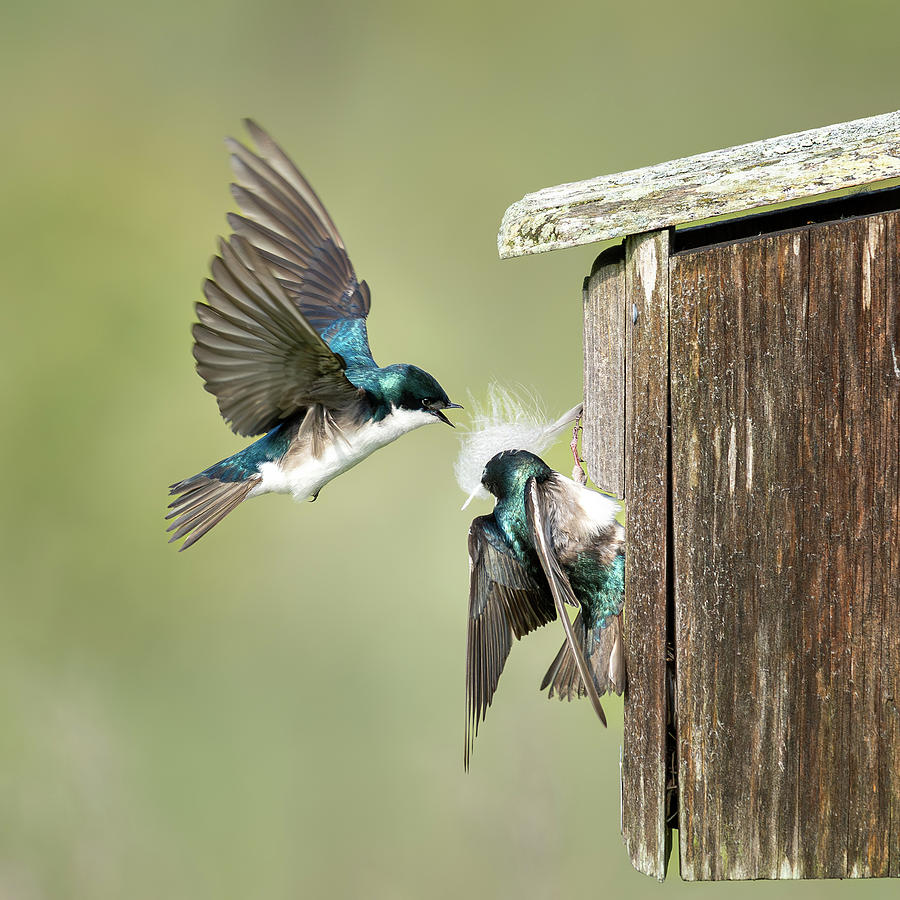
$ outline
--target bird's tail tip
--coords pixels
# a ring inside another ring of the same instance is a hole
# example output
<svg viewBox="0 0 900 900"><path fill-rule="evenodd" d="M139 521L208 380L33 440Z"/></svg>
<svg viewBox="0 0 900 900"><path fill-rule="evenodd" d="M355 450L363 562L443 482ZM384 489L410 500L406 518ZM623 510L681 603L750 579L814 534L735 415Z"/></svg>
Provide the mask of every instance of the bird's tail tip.
<svg viewBox="0 0 900 900"><path fill-rule="evenodd" d="M626 676L624 656L624 641L621 613L613 617L607 626L600 630L599 636L590 641L586 640L587 636L581 624L581 612L574 622L574 631L583 648L588 644L585 655L598 694L622 694L626 684ZM549 699L556 695L560 700L570 700L586 696L587 692L568 642L565 641L548 669L540 686L540 691L547 690ZM605 716L601 715L601 719L606 726Z"/></svg>
<svg viewBox="0 0 900 900"><path fill-rule="evenodd" d="M166 520L172 520L166 530L170 534L169 543L186 538L178 551L185 550L198 540L242 502L259 479L250 479L239 481L223 481L200 474L173 484L169 488L169 495L175 495L175 499L169 504Z"/></svg>

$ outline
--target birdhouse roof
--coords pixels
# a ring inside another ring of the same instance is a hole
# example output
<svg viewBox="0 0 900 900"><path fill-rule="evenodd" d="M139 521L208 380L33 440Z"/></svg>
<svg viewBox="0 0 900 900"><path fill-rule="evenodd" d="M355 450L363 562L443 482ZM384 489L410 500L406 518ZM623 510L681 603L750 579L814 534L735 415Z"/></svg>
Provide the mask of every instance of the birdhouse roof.
<svg viewBox="0 0 900 900"><path fill-rule="evenodd" d="M709 152L630 171L550 187L530 194L508 208L497 236L501 259L570 247L810 198L842 189L900 178L900 111Z"/></svg>

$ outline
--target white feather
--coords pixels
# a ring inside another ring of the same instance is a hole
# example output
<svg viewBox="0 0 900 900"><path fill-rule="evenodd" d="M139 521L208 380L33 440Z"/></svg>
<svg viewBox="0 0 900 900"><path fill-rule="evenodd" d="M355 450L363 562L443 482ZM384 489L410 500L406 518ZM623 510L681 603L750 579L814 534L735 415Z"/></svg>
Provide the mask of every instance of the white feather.
<svg viewBox="0 0 900 900"><path fill-rule="evenodd" d="M393 409L390 414L378 422L365 422L355 431L345 431L345 440L329 442L319 457L313 456L311 451L297 456L288 456L284 461L263 463L258 469L263 479L248 493L250 497L268 493L291 493L297 502L313 496L332 479L353 467L377 450L403 435L421 426L436 423L440 421L430 413L420 410Z"/></svg>
<svg viewBox="0 0 900 900"><path fill-rule="evenodd" d="M480 483L484 468L491 458L503 450L526 450L539 455L554 443L556 439L575 419L582 411L581 403L555 420L549 420L536 395L521 396L495 383L489 385L487 406L482 407L470 396L470 407L472 411L472 425L462 434L460 451L454 465L456 480L468 497L465 506L476 496L485 498L489 495Z"/></svg>

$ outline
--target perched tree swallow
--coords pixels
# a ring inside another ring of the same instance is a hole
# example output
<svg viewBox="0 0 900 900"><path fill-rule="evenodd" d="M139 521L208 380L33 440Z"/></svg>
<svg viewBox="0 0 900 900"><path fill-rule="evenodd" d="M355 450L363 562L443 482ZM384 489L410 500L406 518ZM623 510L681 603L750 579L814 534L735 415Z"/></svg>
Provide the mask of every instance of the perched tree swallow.
<svg viewBox="0 0 900 900"><path fill-rule="evenodd" d="M315 499L324 485L393 440L423 425L440 422L452 425L442 410L459 408L430 374L408 363L378 367L369 350L366 321L371 304L367 282L358 280L336 227L313 189L271 137L250 120L245 123L259 151L255 153L231 138L227 142L238 183L231 190L244 215L230 214L227 219L235 234L221 242L203 291L207 302L195 305L199 322L193 326L194 356L206 390L215 395L222 416L237 435L264 435L243 450L170 487L171 541L186 537L181 550L191 545L247 498L271 492Z"/></svg>
<svg viewBox="0 0 900 900"><path fill-rule="evenodd" d="M476 518L469 529L470 587L466 665L467 694L464 763L468 764L478 726L491 702L513 641L559 617L567 637L540 686L564 699L588 695L600 720L607 724L599 697L606 692L621 693L626 685L621 617L624 595L624 531L614 518L619 506L610 498L552 470L539 456L529 450L505 449L492 456L483 469L479 487L496 497L493 513ZM542 447L581 411L577 407L561 419L529 434ZM471 456L476 443L482 453L491 442L481 435L465 445L460 457ZM569 621L566 604L579 608L574 624ZM457 475L472 464L468 460L457 463ZM493 426L498 435L503 426Z"/></svg>

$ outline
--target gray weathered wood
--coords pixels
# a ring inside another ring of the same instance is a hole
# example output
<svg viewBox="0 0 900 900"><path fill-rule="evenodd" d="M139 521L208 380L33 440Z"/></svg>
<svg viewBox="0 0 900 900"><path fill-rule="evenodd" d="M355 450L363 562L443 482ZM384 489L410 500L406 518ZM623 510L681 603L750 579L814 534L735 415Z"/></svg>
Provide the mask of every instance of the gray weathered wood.
<svg viewBox="0 0 900 900"><path fill-rule="evenodd" d="M592 481L601 489L620 498L624 497L625 378L624 363L625 341L625 280L624 247L620 245L604 252L595 262L591 275L584 281L584 422L583 445L587 469Z"/></svg>
<svg viewBox="0 0 900 900"><path fill-rule="evenodd" d="M875 343L872 361L872 379L874 384L883 386L886 400L880 410L873 440L876 456L886 462L882 472L875 471L873 542L883 539L888 546L880 558L873 580L895 587L894 595L886 594L883 615L892 617L895 626L882 632L882 672L879 738L881 749L894 748L894 765L880 766L877 791L887 798L891 828L887 857L888 875L900 878L900 736L900 627L896 627L900 614L900 592L897 588L900 584L900 301L900 222L896 215L885 222L884 251L884 339Z"/></svg>
<svg viewBox="0 0 900 900"><path fill-rule="evenodd" d="M900 506L897 502L897 459L900 424L897 406L900 378L893 368L891 347L894 337L884 329L889 317L896 317L898 283L885 281L887 259L897 262L897 213L811 229L809 327L826 353L809 361L821 369L818 383L824 424L822 485L825 540L815 547L827 594L806 608L808 641L821 664L815 699L819 701L823 687L833 704L805 705L807 742L801 755L801 778L812 787L812 799L832 820L831 828L807 827L804 845L807 867L822 868L820 853L828 855L827 874L837 877L868 877L888 874L890 855L900 844L900 832L891 820L891 791L881 790L900 776L900 742L883 734L885 702L883 640L892 641L900 631L900 584L886 577L890 560L900 554Z"/></svg>
<svg viewBox="0 0 900 900"><path fill-rule="evenodd" d="M625 293L627 310L634 305L638 313L636 322L626 315L626 473L627 533L625 618L628 680L624 708L624 754L622 779L623 835L633 866L644 873L664 880L670 851L670 831L666 821L667 710L666 693L667 613L667 577L666 544L668 489L667 471L668 279L669 233L665 231L628 238L625 253Z"/></svg>
<svg viewBox="0 0 900 900"><path fill-rule="evenodd" d="M900 177L900 111L886 114L720 150L631 171L555 186L528 195L507 209L497 238L501 259L604 240L819 195L834 190Z"/></svg>
<svg viewBox="0 0 900 900"><path fill-rule="evenodd" d="M900 287L900 214L891 214L809 228L679 255L671 263L672 470L678 709L681 873L687 879L879 876L897 873L900 850L900 733L897 698L900 687L900 471L900 370L895 365Z"/></svg>
<svg viewBox="0 0 900 900"><path fill-rule="evenodd" d="M791 575L798 570L801 534L817 520L805 517L802 474L797 472L796 447L785 437L779 418L796 397L793 384L803 369L803 295L806 277L807 239L803 234L709 249L671 261L673 543L675 572L681 875L687 879L791 876L789 861L796 857L797 736L795 726L797 704L792 690L797 678L797 646L801 636L801 619ZM765 567L757 580L753 574L760 559ZM784 482L769 481L780 472Z"/></svg>

